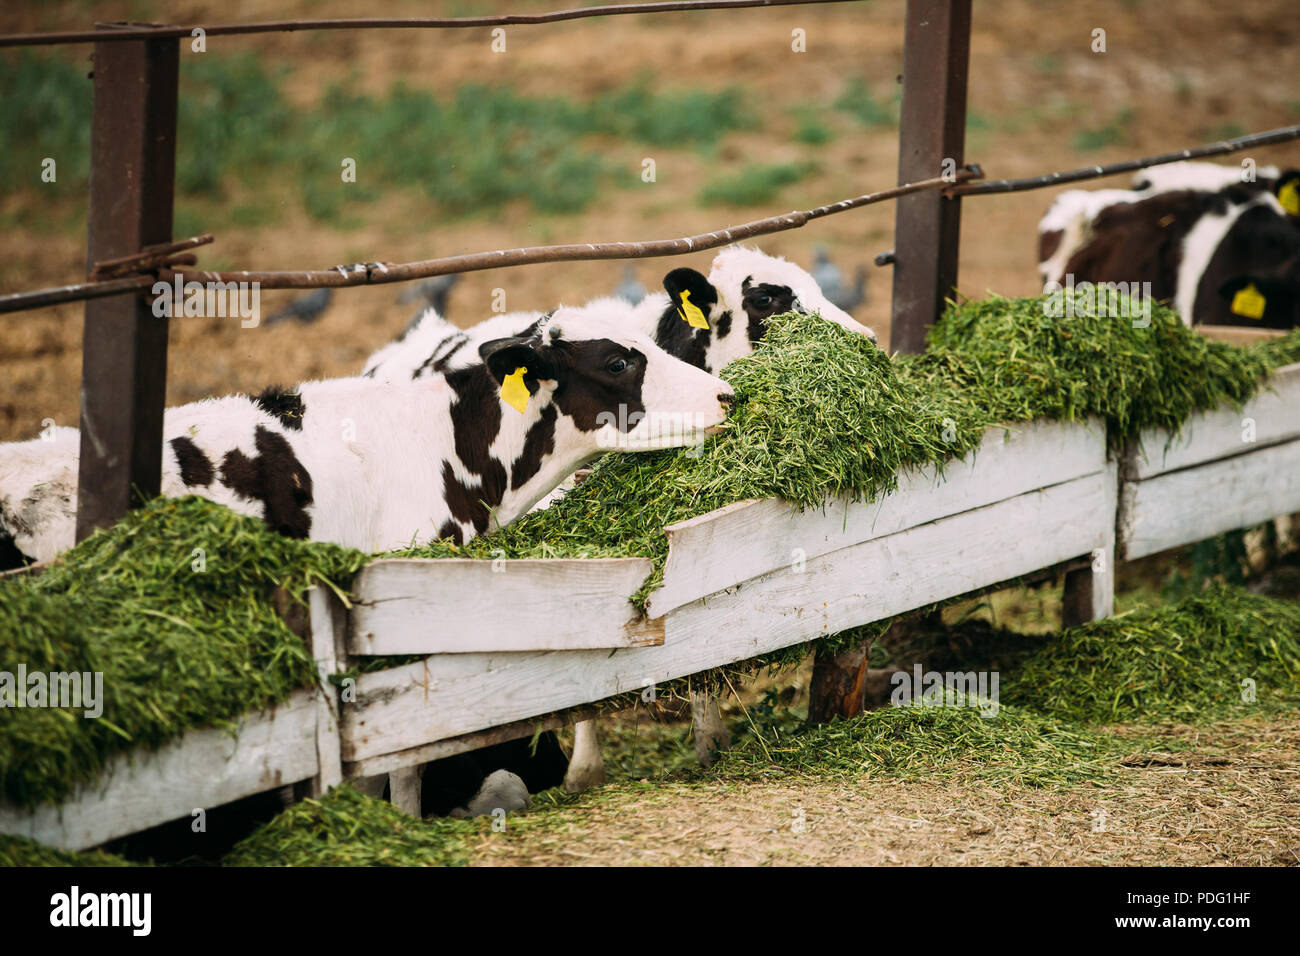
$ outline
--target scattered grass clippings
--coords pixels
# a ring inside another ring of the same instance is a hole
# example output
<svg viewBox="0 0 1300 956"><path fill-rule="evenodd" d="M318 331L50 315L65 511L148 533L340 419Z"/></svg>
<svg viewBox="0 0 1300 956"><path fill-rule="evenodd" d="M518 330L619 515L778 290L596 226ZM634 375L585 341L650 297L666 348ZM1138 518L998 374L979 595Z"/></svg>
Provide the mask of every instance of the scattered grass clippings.
<svg viewBox="0 0 1300 956"><path fill-rule="evenodd" d="M68 708L0 708L0 794L10 803L29 806L66 797L78 782L92 780L112 755L140 746L154 748L193 727L226 724L244 713L283 700L296 688L311 685L315 671L308 646L290 631L271 603L272 590L282 588L298 601L312 584L345 587L366 556L337 546L293 540L271 532L261 522L199 498L158 499L84 541L39 576L21 576L0 584L0 671L102 673L103 711L97 719ZM206 570L193 570L199 548Z"/></svg>
<svg viewBox="0 0 1300 956"><path fill-rule="evenodd" d="M1039 298L991 298L954 307L931 333L925 354L890 358L862 337L816 317L793 314L774 318L755 352L730 364L723 374L743 401L721 434L699 449L604 456L584 483L547 510L529 514L507 527L462 546L444 540L401 552L411 557L606 557L645 555L655 559L655 570L633 600L640 606L660 582L668 545L662 527L747 498L782 497L801 508L818 507L832 494L872 500L895 489L900 468L942 464L977 447L988 427L1043 419L1075 421L1098 415L1105 421L1109 446L1119 448L1149 426L1177 430L1194 411L1247 401L1273 367L1300 360L1300 332L1248 349L1208 340L1187 327L1168 309L1153 307L1149 327L1133 328L1133 320L1080 314L1073 318L1049 318Z"/></svg>
<svg viewBox="0 0 1300 956"><path fill-rule="evenodd" d="M951 701L947 706L885 708L866 712L853 718L807 728L780 741L748 737L705 773L731 779L774 779L791 773L848 778L865 774L898 778L961 776L987 783L1010 780L1022 786L1051 787L1083 783L1109 774L1121 754L1132 747L1122 746L1107 734L1082 729L1003 706L994 717L984 717L978 708Z"/></svg>
<svg viewBox="0 0 1300 956"><path fill-rule="evenodd" d="M0 834L0 868L15 867L125 867L138 865L121 857L98 850L75 852L56 849L24 837Z"/></svg>
<svg viewBox="0 0 1300 956"><path fill-rule="evenodd" d="M467 865L469 858L469 840L483 831L483 821L444 819L419 820L404 813L392 804L363 795L347 784L333 788L321 799L306 799L290 807L236 845L222 861L222 866L432 866Z"/></svg>
<svg viewBox="0 0 1300 956"><path fill-rule="evenodd" d="M1220 585L1161 608L1137 610L1066 631L1044 645L1001 681L1002 701L1051 717L1086 723L1175 720L1189 722L1300 706L1300 602L1256 596L1239 588ZM1246 679L1253 681L1254 701L1243 700Z"/></svg>

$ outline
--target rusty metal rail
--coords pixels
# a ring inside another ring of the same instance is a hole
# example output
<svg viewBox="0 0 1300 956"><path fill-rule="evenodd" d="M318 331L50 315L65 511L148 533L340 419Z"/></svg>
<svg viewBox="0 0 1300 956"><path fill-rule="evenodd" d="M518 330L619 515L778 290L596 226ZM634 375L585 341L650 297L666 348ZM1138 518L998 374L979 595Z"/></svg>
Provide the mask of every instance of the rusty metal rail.
<svg viewBox="0 0 1300 956"><path fill-rule="evenodd" d="M1293 125L1235 138L1208 145L1155 156L1018 179L990 181L956 187L952 192L959 196L1000 194L1054 186L1112 175L1185 160L1224 155L1253 148L1277 144L1300 139L1300 125Z"/></svg>
<svg viewBox="0 0 1300 956"><path fill-rule="evenodd" d="M348 264L320 270L220 271L184 270L185 281L232 283L257 283L261 288L274 289L363 286L393 283L440 275L538 263L657 257L688 254L759 236L799 228L812 220L915 193L945 190L982 175L978 166L971 165L956 171L952 177L936 177L870 193L807 210L792 212L688 237L637 242L580 243L491 251L404 263L373 262ZM114 278L112 282L91 281L31 292L0 296L0 314L59 303L145 289L157 281L153 274L142 274L127 278ZM210 242L211 236L201 236L142 251L139 255L96 264L99 273L117 277L131 263L140 272L157 272L159 277L172 280L167 265L177 263L174 253Z"/></svg>
<svg viewBox="0 0 1300 956"><path fill-rule="evenodd" d="M145 39L181 38L190 36L200 28L206 36L261 34L279 32L374 29L451 29L496 26L542 24L597 17L699 10L792 6L852 2L860 0L667 0L663 2L606 5L563 10L537 14L508 14L471 17L436 18L372 18L306 19L254 22L239 24L148 25L104 24L114 30L106 36L97 30L0 35L0 47L92 43Z"/></svg>

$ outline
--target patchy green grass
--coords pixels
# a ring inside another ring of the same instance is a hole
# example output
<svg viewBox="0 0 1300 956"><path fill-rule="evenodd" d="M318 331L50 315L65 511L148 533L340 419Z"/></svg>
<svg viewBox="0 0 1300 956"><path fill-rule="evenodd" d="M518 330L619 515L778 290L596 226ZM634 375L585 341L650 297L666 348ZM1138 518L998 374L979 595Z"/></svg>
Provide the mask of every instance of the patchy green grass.
<svg viewBox="0 0 1300 956"><path fill-rule="evenodd" d="M901 88L896 87L891 97L878 97L873 94L867 81L859 76L850 80L843 91L833 104L834 108L852 116L862 125L868 128L887 128L898 127L901 101Z"/></svg>
<svg viewBox="0 0 1300 956"><path fill-rule="evenodd" d="M280 92L289 69L250 54L205 56L186 60L182 68L177 150L178 223L196 219L200 207L209 226L213 215L227 215L223 203L235 182L251 197L227 216L237 226L261 224L255 206L278 207L281 198L272 184L289 182L295 197L315 220L347 224L349 214L395 188L421 192L442 215L455 217L488 212L514 200L527 200L540 214L566 213L584 209L604 187L639 183L637 176L608 158L597 137L662 148L707 149L730 131L759 127L739 90L662 89L646 76L584 102L557 96L533 96L511 88L472 83L440 96L399 83L378 98L351 92L347 84L331 84L311 108L294 109ZM40 187L54 196L80 197L87 188L91 93L84 66L60 57L24 52L0 58L0 97L11 109L0 138L0 180L5 191ZM59 177L53 185L40 182L41 160L55 158ZM343 181L343 162L355 161L355 182Z"/></svg>
<svg viewBox="0 0 1300 956"><path fill-rule="evenodd" d="M781 164L747 164L735 173L716 178L705 184L698 195L699 202L704 205L718 204L743 207L760 204L775 198L782 188L804 178L816 170L812 163L785 163Z"/></svg>
<svg viewBox="0 0 1300 956"><path fill-rule="evenodd" d="M1106 122L1099 126L1079 128L1075 133L1073 143L1075 149L1081 151L1091 151L1129 141L1129 129L1135 117L1134 110L1126 107L1117 112Z"/></svg>

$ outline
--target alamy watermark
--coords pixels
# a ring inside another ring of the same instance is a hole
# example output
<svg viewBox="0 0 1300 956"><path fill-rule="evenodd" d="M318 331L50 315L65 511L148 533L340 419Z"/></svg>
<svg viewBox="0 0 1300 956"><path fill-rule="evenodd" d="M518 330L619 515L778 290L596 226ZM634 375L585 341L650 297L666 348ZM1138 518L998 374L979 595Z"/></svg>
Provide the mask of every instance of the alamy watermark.
<svg viewBox="0 0 1300 956"><path fill-rule="evenodd" d="M176 274L172 283L160 280L153 285L151 291L155 297L151 307L155 317L238 317L242 328L256 328L260 322L260 282L183 282L181 274Z"/></svg>
<svg viewBox="0 0 1300 956"><path fill-rule="evenodd" d="M999 671L944 672L924 671L918 662L912 672L898 671L891 675L891 684L895 689L891 692L890 705L896 707L977 707L985 718L997 717L999 709Z"/></svg>
<svg viewBox="0 0 1300 956"><path fill-rule="evenodd" d="M82 710L85 717L93 719L101 717L103 710L103 672L28 672L26 664L19 664L16 672L0 671L0 708L52 708Z"/></svg>
<svg viewBox="0 0 1300 956"><path fill-rule="evenodd" d="M1094 316L1132 319L1133 328L1146 328L1150 326L1152 299L1151 282L1075 282L1073 274L1065 274L1065 284L1056 281L1048 282L1044 287L1043 311L1046 316L1052 318L1073 318L1077 316Z"/></svg>

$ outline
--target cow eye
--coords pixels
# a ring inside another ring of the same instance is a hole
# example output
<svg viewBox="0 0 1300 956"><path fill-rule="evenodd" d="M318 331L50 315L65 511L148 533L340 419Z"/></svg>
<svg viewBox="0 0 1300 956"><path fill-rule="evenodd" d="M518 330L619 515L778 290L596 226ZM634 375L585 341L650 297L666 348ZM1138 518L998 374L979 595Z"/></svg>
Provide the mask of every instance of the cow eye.
<svg viewBox="0 0 1300 956"><path fill-rule="evenodd" d="M761 294L755 298L755 305L759 308L765 308L770 307L773 301L771 296L766 294Z"/></svg>
<svg viewBox="0 0 1300 956"><path fill-rule="evenodd" d="M606 370L609 374L614 375L620 374L626 370L628 366L628 362L622 358L615 358L606 365Z"/></svg>

